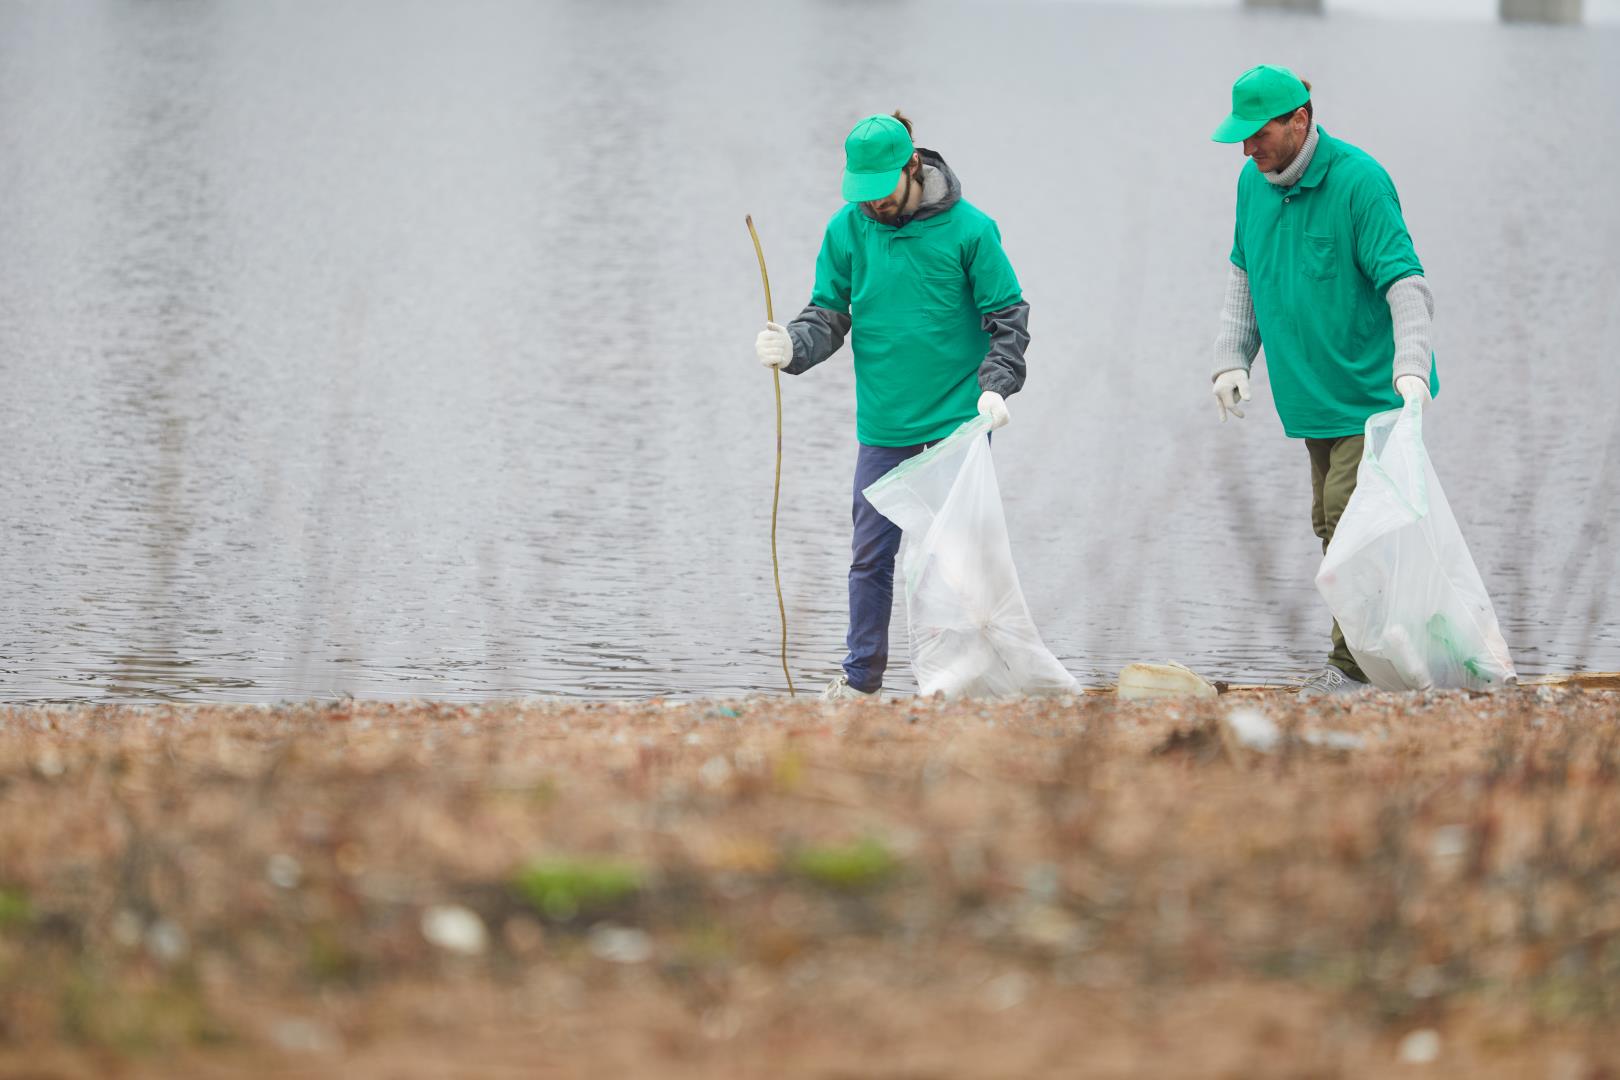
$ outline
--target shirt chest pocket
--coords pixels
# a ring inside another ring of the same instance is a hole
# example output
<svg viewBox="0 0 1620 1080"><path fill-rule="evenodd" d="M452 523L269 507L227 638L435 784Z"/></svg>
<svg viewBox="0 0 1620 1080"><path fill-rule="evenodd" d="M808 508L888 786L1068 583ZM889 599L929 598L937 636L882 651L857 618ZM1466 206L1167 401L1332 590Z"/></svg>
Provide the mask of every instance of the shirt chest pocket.
<svg viewBox="0 0 1620 1080"><path fill-rule="evenodd" d="M1339 273L1336 240L1334 236L1304 232L1303 237L1304 241L1302 270L1306 276L1314 280L1323 281L1335 278Z"/></svg>
<svg viewBox="0 0 1620 1080"><path fill-rule="evenodd" d="M968 295L966 275L957 261L936 256L918 259L913 267L918 286L930 302L948 306L960 304Z"/></svg>

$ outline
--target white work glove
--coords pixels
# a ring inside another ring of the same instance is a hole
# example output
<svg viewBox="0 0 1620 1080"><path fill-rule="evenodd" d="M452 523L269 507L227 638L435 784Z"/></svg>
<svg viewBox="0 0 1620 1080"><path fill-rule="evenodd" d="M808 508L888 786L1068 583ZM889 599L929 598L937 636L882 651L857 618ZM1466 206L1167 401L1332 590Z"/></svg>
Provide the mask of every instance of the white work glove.
<svg viewBox="0 0 1620 1080"><path fill-rule="evenodd" d="M980 415L988 417L992 422L991 426L992 430L1005 426L1011 419L1003 396L993 391L984 391L978 400L977 410Z"/></svg>
<svg viewBox="0 0 1620 1080"><path fill-rule="evenodd" d="M766 322L766 329L760 332L756 339L756 354L760 363L768 368L781 369L787 367L793 361L793 344L790 336L784 327L773 322Z"/></svg>
<svg viewBox="0 0 1620 1080"><path fill-rule="evenodd" d="M1425 410L1432 399L1427 380L1421 377L1409 374L1398 377L1395 381L1395 387L1402 397L1404 402L1409 403L1415 400Z"/></svg>
<svg viewBox="0 0 1620 1080"><path fill-rule="evenodd" d="M1240 369L1234 369L1221 373L1214 381L1213 392L1220 410L1221 421L1226 422L1228 412L1241 419L1246 415L1238 406L1240 401L1248 401L1251 397L1248 373Z"/></svg>

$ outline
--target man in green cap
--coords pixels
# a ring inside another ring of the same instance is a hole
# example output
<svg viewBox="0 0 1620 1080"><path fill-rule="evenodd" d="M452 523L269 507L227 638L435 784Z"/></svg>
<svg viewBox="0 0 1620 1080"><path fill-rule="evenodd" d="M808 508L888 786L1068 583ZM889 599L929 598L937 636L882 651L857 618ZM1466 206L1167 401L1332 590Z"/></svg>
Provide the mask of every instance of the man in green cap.
<svg viewBox="0 0 1620 1080"><path fill-rule="evenodd" d="M1440 386L1430 343L1433 300L1404 222L1395 186L1380 164L1359 148L1334 138L1316 124L1310 86L1285 68L1262 64L1242 74L1232 88L1232 110L1211 136L1215 142L1241 143L1250 162L1240 172L1230 273L1215 351L1213 390L1221 415L1243 416L1239 402L1250 400L1249 369L1263 343L1273 397L1287 436L1304 439L1311 466L1314 528L1325 549L1354 489L1367 417L1415 399L1426 405ZM1335 621L1327 667L1304 683L1302 696L1355 692L1368 684Z"/></svg>
<svg viewBox="0 0 1620 1080"><path fill-rule="evenodd" d="M846 202L825 228L810 304L786 327L771 323L757 337L756 352L761 364L798 375L830 357L850 334L856 380L858 455L854 477L852 562L849 574L849 626L843 671L822 693L829 701L869 696L880 690L887 663L895 560L901 537L899 528L878 513L861 494L865 487L979 413L1000 427L1009 421L1005 398L1022 388L1029 311L993 220L962 198L960 181L938 153L913 146L911 123L898 113L861 119L847 137L842 193Z"/></svg>

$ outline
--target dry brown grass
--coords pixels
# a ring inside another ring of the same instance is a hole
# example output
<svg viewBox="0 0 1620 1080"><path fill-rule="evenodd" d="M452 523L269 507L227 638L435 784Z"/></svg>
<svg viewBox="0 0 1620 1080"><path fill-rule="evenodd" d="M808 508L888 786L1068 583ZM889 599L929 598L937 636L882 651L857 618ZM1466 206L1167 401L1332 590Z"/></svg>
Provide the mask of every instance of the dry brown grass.
<svg viewBox="0 0 1620 1080"><path fill-rule="evenodd" d="M1589 1080L1620 1073L1620 693L1538 690L1484 697L1437 695L1306 706L1277 694L1133 705L1102 698L995 706L908 701L825 710L776 700L599 706L553 704L35 710L0 713L0 1075L730 1076L1549 1076ZM422 913L441 904L472 910L490 931L485 951L459 956L423 939ZM1264 709L1289 735L1272 754L1245 749L1219 719L1239 704ZM1419 1029L1439 1034L1440 1057L1426 1069L1396 1064L1402 1038ZM1361 736L1361 749L1322 750L1299 736L1327 729Z"/></svg>

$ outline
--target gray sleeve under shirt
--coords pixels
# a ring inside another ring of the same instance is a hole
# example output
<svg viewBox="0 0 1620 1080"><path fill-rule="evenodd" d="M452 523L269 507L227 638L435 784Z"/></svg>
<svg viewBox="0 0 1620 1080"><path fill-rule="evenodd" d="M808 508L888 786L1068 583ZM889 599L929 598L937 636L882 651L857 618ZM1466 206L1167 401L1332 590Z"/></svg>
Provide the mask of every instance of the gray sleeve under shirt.
<svg viewBox="0 0 1620 1080"><path fill-rule="evenodd" d="M1391 311L1395 349L1392 379L1398 379L1405 375L1417 375L1427 384L1431 368L1432 350L1432 322L1434 305L1432 293L1423 275L1414 275L1402 279L1391 285L1386 294L1386 299Z"/></svg>
<svg viewBox="0 0 1620 1080"><path fill-rule="evenodd" d="M1212 381L1223 373L1233 370L1249 371L1262 344L1246 272L1235 265L1231 267L1217 337L1214 344L1214 369L1211 376Z"/></svg>
<svg viewBox="0 0 1620 1080"><path fill-rule="evenodd" d="M1433 296L1425 277L1413 274L1396 282L1385 292L1393 326L1394 354L1391 381L1405 375L1415 375L1428 382L1432 351ZM1246 272L1233 265L1230 273L1215 346L1213 379L1230 370L1249 371L1262 343Z"/></svg>
<svg viewBox="0 0 1620 1080"><path fill-rule="evenodd" d="M1022 301L981 316L981 325L990 337L987 353L977 372L981 390L992 390L1007 398L1020 390L1025 380L1026 366L1025 354L1030 338L1028 330L1029 305ZM811 305L806 307L786 327L793 344L793 360L783 370L788 374L800 374L824 361L841 347L851 327L851 317L847 314Z"/></svg>
<svg viewBox="0 0 1620 1080"><path fill-rule="evenodd" d="M840 348L851 327L851 317L846 313L809 305L786 327L793 344L793 360L783 370L789 374L800 374L824 361Z"/></svg>
<svg viewBox="0 0 1620 1080"><path fill-rule="evenodd" d="M1024 383L1027 368L1025 353L1030 340L1028 329L1029 304L1020 301L1005 308L981 316L981 325L990 336L988 351L978 370L979 384L982 391L993 391L1005 398L1019 391Z"/></svg>

